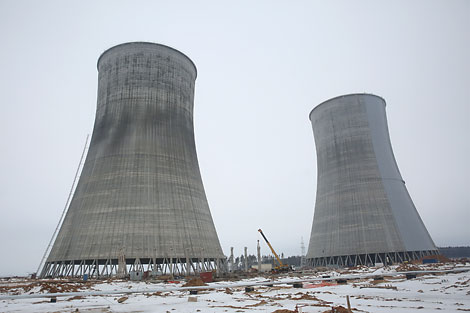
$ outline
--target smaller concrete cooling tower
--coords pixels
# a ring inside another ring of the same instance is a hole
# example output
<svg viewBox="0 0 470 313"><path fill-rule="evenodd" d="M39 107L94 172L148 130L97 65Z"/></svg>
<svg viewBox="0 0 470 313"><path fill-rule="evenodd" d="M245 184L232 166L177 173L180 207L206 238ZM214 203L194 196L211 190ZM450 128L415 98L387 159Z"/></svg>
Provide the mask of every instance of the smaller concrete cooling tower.
<svg viewBox="0 0 470 313"><path fill-rule="evenodd" d="M419 215L409 195L399 171L394 157L389 136L385 111L385 101L378 96L366 94L353 94L334 98L324 102L313 109L310 115L316 145L318 174L316 202L311 236L307 255L308 263L313 266L371 264L378 262L402 262L438 252Z"/></svg>
<svg viewBox="0 0 470 313"><path fill-rule="evenodd" d="M219 242L206 197L199 168L195 145L193 125L193 107L196 67L186 55L172 48L163 45L141 42L120 44L105 51L98 60L98 97L95 124L89 149L77 187L59 232L40 276L99 276L124 275L128 269L133 271L185 275L216 269L225 258Z"/></svg>

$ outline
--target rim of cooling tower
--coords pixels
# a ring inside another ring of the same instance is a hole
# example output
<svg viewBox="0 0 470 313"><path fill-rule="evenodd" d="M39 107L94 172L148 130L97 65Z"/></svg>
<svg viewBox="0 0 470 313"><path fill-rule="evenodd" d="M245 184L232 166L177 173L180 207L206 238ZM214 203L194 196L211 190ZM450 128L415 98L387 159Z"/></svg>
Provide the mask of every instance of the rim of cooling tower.
<svg viewBox="0 0 470 313"><path fill-rule="evenodd" d="M311 120L311 116L314 111L315 110L319 107L325 104L335 100L339 98L351 97L356 96L371 96L382 100L385 106L386 106L386 102L384 98L380 96L370 93L349 93L351 94L346 94L334 97L322 102L316 106L310 111L309 116L309 120Z"/></svg>
<svg viewBox="0 0 470 313"><path fill-rule="evenodd" d="M166 45L152 42L142 41L137 41L133 42L128 42L119 44L111 47L107 49L102 53L98 59L97 64L97 68L99 71L99 64L103 56L105 55L116 48L127 45L142 45L157 46L162 47L167 49L178 53L183 56L188 60L189 60L195 70L195 78L197 78L197 68L195 64L187 55L180 51L176 49Z"/></svg>

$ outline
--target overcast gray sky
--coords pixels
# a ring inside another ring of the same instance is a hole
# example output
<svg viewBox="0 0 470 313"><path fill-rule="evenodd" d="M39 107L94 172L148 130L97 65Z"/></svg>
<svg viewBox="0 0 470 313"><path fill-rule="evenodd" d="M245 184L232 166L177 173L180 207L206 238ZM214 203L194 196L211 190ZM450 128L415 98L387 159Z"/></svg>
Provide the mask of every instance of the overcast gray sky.
<svg viewBox="0 0 470 313"><path fill-rule="evenodd" d="M313 218L316 188L316 160L314 140L308 115L312 108L329 98L343 94L361 92L373 93L385 98L391 139L398 165L414 202L435 243L440 246L470 244L470 187L470 125L470 1L110 1L34 1L0 0L0 93L1 97L0 212L0 275L23 274L35 271L64 207L87 134L92 134L96 102L97 78L96 62L100 54L111 46L130 41L151 41L171 46L188 55L198 67L195 100L195 136L202 176L215 224L225 255L234 246L236 255L240 255L244 246L254 255L260 226L280 254L299 255L302 236L307 248ZM262 252L268 255L268 248L262 242Z"/></svg>

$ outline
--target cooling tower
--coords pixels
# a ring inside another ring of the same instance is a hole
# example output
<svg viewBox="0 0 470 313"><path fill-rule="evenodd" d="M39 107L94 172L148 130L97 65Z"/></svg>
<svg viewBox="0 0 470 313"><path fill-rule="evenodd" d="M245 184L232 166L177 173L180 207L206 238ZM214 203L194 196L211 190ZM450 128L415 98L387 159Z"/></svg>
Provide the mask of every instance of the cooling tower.
<svg viewBox="0 0 470 313"><path fill-rule="evenodd" d="M192 61L179 51L163 45L140 42L133 42L112 47L101 55L98 61L99 76L96 117L90 145L80 178L59 232L41 273L41 277L76 276L86 274L97 276L121 275L129 271L149 271L182 275L216 269L225 258L221 248L205 194L196 153L193 125L193 105L195 82L197 71Z"/></svg>
<svg viewBox="0 0 470 313"><path fill-rule="evenodd" d="M313 109L310 115L316 145L318 174L316 202L312 230L307 256L309 264L313 266L346 266L365 264L400 262L438 253L436 248L421 219L409 195L397 166L392 149L387 124L384 99L374 95L364 94L353 94L334 98L322 103Z"/></svg>

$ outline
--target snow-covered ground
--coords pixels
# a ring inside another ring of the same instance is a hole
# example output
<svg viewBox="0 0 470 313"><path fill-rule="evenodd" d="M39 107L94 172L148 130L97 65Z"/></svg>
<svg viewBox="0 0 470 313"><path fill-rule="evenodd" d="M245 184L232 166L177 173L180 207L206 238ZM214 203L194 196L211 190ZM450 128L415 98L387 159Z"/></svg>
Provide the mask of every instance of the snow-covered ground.
<svg viewBox="0 0 470 313"><path fill-rule="evenodd" d="M371 278L349 280L347 284L337 284L333 282L304 283L302 288L295 288L290 284L276 284L272 286L256 286L254 292L245 292L245 287L234 287L237 283L266 282L265 276L238 281L222 281L208 284L212 286L230 286L199 291L197 295L190 295L188 291L168 291L150 292L151 290L182 286L184 282L174 284L141 282L116 281L60 283L55 291L60 292L117 291L128 290L138 293L91 296L58 297L56 303L51 303L49 298L10 299L0 300L0 312L171 312L276 312L289 312L297 307L299 312L324 312L338 306L347 307L346 297L349 296L353 312L451 312L459 312L470 311L470 272L419 275L416 279L407 280L404 276L387 276L397 271L397 266L385 268L361 268L354 270L313 273L287 277L279 277L275 280L297 279L301 280L321 277L326 274L337 279L343 275L371 273L384 276L385 280L375 280ZM29 281L11 279L0 283L0 295L17 295L40 294L51 290L47 286ZM455 264L438 265L419 266L422 270L454 268Z"/></svg>

